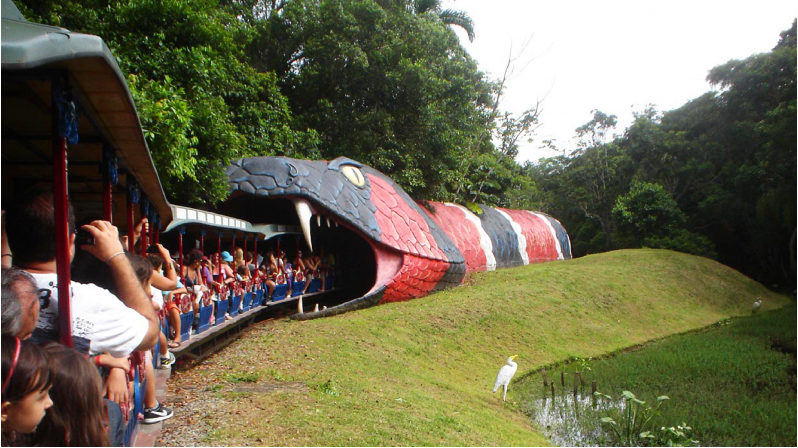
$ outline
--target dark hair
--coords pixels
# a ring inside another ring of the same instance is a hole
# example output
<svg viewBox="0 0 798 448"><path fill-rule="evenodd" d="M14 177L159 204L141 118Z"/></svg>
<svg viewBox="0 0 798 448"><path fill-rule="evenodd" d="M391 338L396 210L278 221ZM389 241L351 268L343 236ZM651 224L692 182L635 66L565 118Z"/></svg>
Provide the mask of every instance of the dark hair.
<svg viewBox="0 0 798 448"><path fill-rule="evenodd" d="M143 284L151 279L153 272L153 267L149 260L139 255L127 252L126 255L134 271L139 282Z"/></svg>
<svg viewBox="0 0 798 448"><path fill-rule="evenodd" d="M21 282L26 283L32 291L38 292L38 287L36 282L30 274L23 270L14 267L10 268L2 267L2 335L18 336L21 329L24 323L24 309L28 304L24 304L20 302Z"/></svg>
<svg viewBox="0 0 798 448"><path fill-rule="evenodd" d="M14 255L14 263L21 265L33 262L47 262L55 259L56 255L55 237L56 229L54 206L54 199L52 191L36 188L21 196L7 212L6 223L6 229L9 247ZM68 204L68 223L70 235L75 232L75 218L72 206Z"/></svg>
<svg viewBox="0 0 798 448"><path fill-rule="evenodd" d="M188 253L187 260L188 260L187 265L191 265L196 262L201 260L204 255L203 254L199 249L193 249Z"/></svg>
<svg viewBox="0 0 798 448"><path fill-rule="evenodd" d="M88 284L93 284L107 290L116 295L117 291L111 268L104 262L95 257L94 255L82 249L77 248L71 267L71 280L81 283Z"/></svg>
<svg viewBox="0 0 798 448"><path fill-rule="evenodd" d="M48 360L48 354L39 346L28 341L20 340L20 348L19 357L12 373L11 369L16 352L17 337L2 335L2 379L3 385L8 380L8 384L2 394L2 402L15 402L20 400L31 393L42 391L50 387L53 382L54 371ZM11 372L11 379L7 379Z"/></svg>
<svg viewBox="0 0 798 448"><path fill-rule="evenodd" d="M146 258L151 264L153 268L154 269L158 269L162 267L164 263L164 262L163 258L159 255L150 253L149 252Z"/></svg>
<svg viewBox="0 0 798 448"><path fill-rule="evenodd" d="M54 379L50 394L53 405L42 420L33 438L33 445L40 446L110 446L103 422L105 408L102 396L102 380L96 367L77 351L57 343L49 343L43 347L49 353L49 360L54 372Z"/></svg>
<svg viewBox="0 0 798 448"><path fill-rule="evenodd" d="M241 275L242 277L246 277L249 272L247 266L243 265L239 265L236 269L237 274Z"/></svg>

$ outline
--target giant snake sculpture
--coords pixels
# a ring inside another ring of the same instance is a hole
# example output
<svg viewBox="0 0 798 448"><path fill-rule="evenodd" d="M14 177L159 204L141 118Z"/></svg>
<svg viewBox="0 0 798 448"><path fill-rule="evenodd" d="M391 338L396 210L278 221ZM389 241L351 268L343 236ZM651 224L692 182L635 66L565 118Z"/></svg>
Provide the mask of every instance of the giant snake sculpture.
<svg viewBox="0 0 798 448"><path fill-rule="evenodd" d="M299 320L329 316L382 303L400 301L421 297L431 292L460 285L467 273L571 258L570 242L567 233L558 221L543 213L481 206L478 214L462 206L449 203L428 202L421 206L409 197L405 191L381 172L350 159L341 157L329 162L300 160L283 157L258 157L235 160L227 169L232 195L222 207L251 222L274 222L278 220L299 225L310 249L318 239L337 252L360 272L355 297L324 310L293 316Z"/></svg>

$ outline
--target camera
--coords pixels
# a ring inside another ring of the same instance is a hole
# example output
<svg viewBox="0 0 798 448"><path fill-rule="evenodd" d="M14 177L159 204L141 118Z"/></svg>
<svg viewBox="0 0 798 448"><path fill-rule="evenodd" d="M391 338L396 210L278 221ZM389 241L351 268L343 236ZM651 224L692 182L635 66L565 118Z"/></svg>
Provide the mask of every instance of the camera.
<svg viewBox="0 0 798 448"><path fill-rule="evenodd" d="M78 228L76 232L75 243L76 246L89 245L95 245L95 240L92 234L88 231L82 228Z"/></svg>

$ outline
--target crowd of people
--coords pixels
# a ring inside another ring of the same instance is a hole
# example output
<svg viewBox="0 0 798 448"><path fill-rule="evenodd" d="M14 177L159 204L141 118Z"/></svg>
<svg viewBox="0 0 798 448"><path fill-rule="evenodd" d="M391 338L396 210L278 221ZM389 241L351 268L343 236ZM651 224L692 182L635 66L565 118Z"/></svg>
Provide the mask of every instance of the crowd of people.
<svg viewBox="0 0 798 448"><path fill-rule="evenodd" d="M72 348L59 343L59 302L53 194L39 189L28 194L3 213L2 232L2 446L122 446L132 403L133 379L137 370L141 377L151 379L145 383L142 416L132 416L147 425L173 417L174 413L155 398L154 363L168 369L176 359L170 350L181 346L181 314L194 313L193 326L198 324L200 307L215 306L246 289L264 288L264 302L268 303L278 284L288 284L289 294L295 280L310 274L321 279L323 291L325 274L333 268L333 258L322 253L304 258L299 250L292 261L283 253L267 252L264 257L236 249L234 255L224 250L209 258L196 248L185 256L183 267L160 243L140 251L146 218L129 235L121 236L116 226L99 219L78 227L70 205L69 222L71 269L71 321ZM139 250L126 252L126 238L133 238ZM80 241L89 244L75 244L77 232L85 233ZM151 362L156 355L160 363Z"/></svg>

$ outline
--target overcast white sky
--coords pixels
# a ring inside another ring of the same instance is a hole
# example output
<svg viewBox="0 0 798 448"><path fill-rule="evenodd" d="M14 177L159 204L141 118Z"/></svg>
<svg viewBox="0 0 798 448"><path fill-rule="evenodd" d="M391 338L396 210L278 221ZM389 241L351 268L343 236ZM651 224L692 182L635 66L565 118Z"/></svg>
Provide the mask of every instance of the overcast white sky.
<svg viewBox="0 0 798 448"><path fill-rule="evenodd" d="M632 122L632 111L641 111L651 102L661 111L674 109L710 90L705 78L710 69L731 59L743 59L755 53L767 52L776 45L780 32L789 28L798 13L798 3L794 0L671 0L667 1L507 0L443 0L443 7L467 12L475 23L476 40L471 44L463 32L457 31L465 48L478 61L480 70L488 72L495 78L501 77L511 49L517 53L526 41L531 41L516 64L514 76L510 80L500 109L517 115L542 100L541 125L531 144L524 142L518 156L520 162L556 155L550 151L539 149L544 139L554 139L559 149L573 149L574 129L591 120L594 108L618 116L618 134Z"/></svg>

